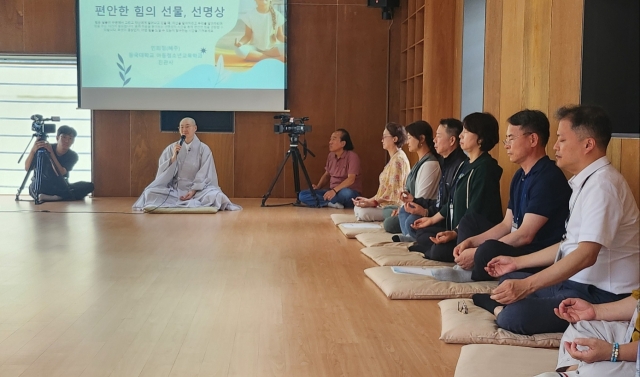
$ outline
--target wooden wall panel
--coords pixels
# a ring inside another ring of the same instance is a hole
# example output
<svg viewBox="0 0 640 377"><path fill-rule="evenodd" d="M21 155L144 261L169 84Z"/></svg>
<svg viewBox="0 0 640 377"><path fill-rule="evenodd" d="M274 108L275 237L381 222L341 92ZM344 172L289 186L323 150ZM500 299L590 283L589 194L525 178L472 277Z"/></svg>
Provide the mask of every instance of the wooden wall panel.
<svg viewBox="0 0 640 377"><path fill-rule="evenodd" d="M235 161L234 157L235 143L235 134L204 133L200 133L198 136L200 140L209 146L213 155L218 179L218 183L222 190L229 195L233 196L235 191L234 172L234 165ZM247 153L251 155L253 153Z"/></svg>
<svg viewBox="0 0 640 377"><path fill-rule="evenodd" d="M131 135L131 145L130 149L131 157L131 188L132 196L139 196L147 185L154 180L158 167L158 161L162 151L171 143L179 139L178 133L160 133L160 113L156 111L131 111L130 129Z"/></svg>
<svg viewBox="0 0 640 377"><path fill-rule="evenodd" d="M312 183L317 183L324 171L330 134L341 126L336 124L336 96L337 52L338 6L318 5L314 6L300 5L290 5L289 41L290 51L296 51L288 55L289 71L289 107L293 116L297 117L308 116L312 131L305 136L310 149L316 154L316 158L310 157L304 161ZM284 170L283 196L288 197L295 196L291 161ZM278 140L283 144L275 162L276 166L289 148L287 135L280 135ZM301 189L306 189L307 185L302 174L300 175ZM269 173L270 181L276 169ZM265 182L263 193L270 182Z"/></svg>
<svg viewBox="0 0 640 377"><path fill-rule="evenodd" d="M456 61L456 53L462 50L456 43L461 41L457 31L462 25L456 24L456 20L461 20L456 6L459 2L451 1L427 0L425 4L425 13L424 32L425 36L424 47L424 75L422 111L422 117L433 126L437 125L443 117L459 117L459 106L454 110L454 101L460 103L460 89L453 86L456 81L455 77L461 76L461 63ZM454 93L459 97L454 99Z"/></svg>
<svg viewBox="0 0 640 377"><path fill-rule="evenodd" d="M523 107L540 110L548 114L549 80L550 48L551 42L550 36L551 30L551 8L552 0L526 1L524 12L524 43L523 60L525 63L523 66Z"/></svg>
<svg viewBox="0 0 640 377"><path fill-rule="evenodd" d="M487 0L486 4L485 29L485 43L484 66L485 72L483 92L484 93L483 106L483 110L492 114L498 118L500 114L501 83L502 51L502 18L503 14L502 10L503 4L503 0ZM498 150L496 149L491 153L494 158L498 158Z"/></svg>
<svg viewBox="0 0 640 377"><path fill-rule="evenodd" d="M557 129L558 123L554 118L554 114L559 107L569 104L579 104L580 98L582 47L582 26L583 0L553 0L551 15L551 42L549 72L549 79L550 83L548 113L551 124L551 136L547 148L547 152L550 156L554 156L553 146L557 139Z"/></svg>
<svg viewBox="0 0 640 377"><path fill-rule="evenodd" d="M620 170L621 162L622 143L622 139L616 138L612 138L608 146L607 151L607 156L611 163L616 169Z"/></svg>
<svg viewBox="0 0 640 377"><path fill-rule="evenodd" d="M2 0L0 3L0 53L13 52L24 52L23 28L24 14L24 0Z"/></svg>
<svg viewBox="0 0 640 377"><path fill-rule="evenodd" d="M285 147L285 135L278 135L273 132L274 119L272 113L236 113L236 132L234 136L234 197L262 197L266 192L277 170L278 165L284 157ZM272 192L272 197L284 197L284 174L291 174L291 162L289 161L282 176ZM288 140L287 138L286 146L288 150Z"/></svg>
<svg viewBox="0 0 640 377"><path fill-rule="evenodd" d="M55 53L76 54L75 0L24 0L24 11L25 15L24 28L24 38L25 52L36 53Z"/></svg>
<svg viewBox="0 0 640 377"><path fill-rule="evenodd" d="M93 111L92 116L93 127L92 136L92 175L95 186L94 197L127 197L133 195L130 190L131 184L131 158L130 149L131 145L130 134L130 111Z"/></svg>
<svg viewBox="0 0 640 377"><path fill-rule="evenodd" d="M363 195L369 197L375 195L378 187L380 173L385 166L387 153L381 147L381 138L385 125L387 105L386 95L387 87L387 68L389 21L382 20L380 14L362 5L346 5L338 7L337 44L337 59L340 63L337 67L335 127L347 129L350 133L361 162L361 169L363 181Z"/></svg>
<svg viewBox="0 0 640 377"><path fill-rule="evenodd" d="M389 114L389 121L404 124L404 119L400 120L400 97L401 65L401 24L400 20L404 19L402 15L402 9L396 9L394 16L395 20L390 27L390 37L391 41L390 48L390 76L388 93L385 94L388 100Z"/></svg>
<svg viewBox="0 0 640 377"><path fill-rule="evenodd" d="M636 201L636 204L640 203L640 139L622 139L621 144L621 156L623 156L620 160L620 170L622 174L626 179L632 191Z"/></svg>
<svg viewBox="0 0 640 377"><path fill-rule="evenodd" d="M463 35L464 9L464 0L456 0L455 5L454 35L453 56L452 101L452 117L459 119L461 111L462 87L462 57ZM438 125L432 124L436 129Z"/></svg>
<svg viewBox="0 0 640 377"><path fill-rule="evenodd" d="M503 1L501 62L500 113L494 114L499 122L501 139L506 133L507 125L506 120L509 116L525 107L523 93L526 83L524 82L525 74L525 55L524 47L525 43L525 14L527 7L525 0ZM501 181L501 194L503 211L508 203L510 181L518 166L510 162L503 145L500 143L495 146L492 154L495 158L497 150L497 158L499 165L504 169Z"/></svg>

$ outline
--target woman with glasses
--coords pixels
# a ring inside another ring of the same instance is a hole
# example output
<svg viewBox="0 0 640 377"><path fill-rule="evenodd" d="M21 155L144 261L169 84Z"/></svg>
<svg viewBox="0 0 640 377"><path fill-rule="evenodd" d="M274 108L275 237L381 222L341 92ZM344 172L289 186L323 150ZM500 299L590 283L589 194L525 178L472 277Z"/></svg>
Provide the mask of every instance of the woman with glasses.
<svg viewBox="0 0 640 377"><path fill-rule="evenodd" d="M404 190L404 185L410 170L410 165L407 157L402 148L407 139L404 127L395 123L388 123L384 129L381 140L383 149L387 151L389 155L389 161L385 166L379 177L379 187L375 196L369 198L357 197L353 200L355 217L360 221L380 221L384 220L383 211L385 207L402 205L401 196Z"/></svg>
<svg viewBox="0 0 640 377"><path fill-rule="evenodd" d="M405 185L405 189L401 196L402 203L414 203L415 199L430 203L437 201L439 182L442 174L439 161L439 156L435 149L434 144L433 130L430 124L424 120L420 120L410 124L404 128L407 134L407 144L409 151L418 154L418 160L411 169L407 178ZM407 228L420 216L408 214L403 208L403 206L398 209L389 210L385 211L384 215L385 219L383 225L385 230L390 233L402 233L403 235L408 233Z"/></svg>
<svg viewBox="0 0 640 377"><path fill-rule="evenodd" d="M467 213L474 213L485 218L490 226L486 229L478 229L482 233L502 220L502 214L500 192L500 180L502 173L502 169L494 158L487 153L499 142L499 126L497 120L490 113L472 113L463 119L463 130L460 136L460 146L469 158L462 166L454 182L449 202L444 204L439 212L432 216L418 219L410 226L415 229L418 243L409 250L422 252L427 259L449 262L454 262L453 250L457 243L476 234L458 235L458 225L462 217ZM444 220L444 227L433 226Z"/></svg>

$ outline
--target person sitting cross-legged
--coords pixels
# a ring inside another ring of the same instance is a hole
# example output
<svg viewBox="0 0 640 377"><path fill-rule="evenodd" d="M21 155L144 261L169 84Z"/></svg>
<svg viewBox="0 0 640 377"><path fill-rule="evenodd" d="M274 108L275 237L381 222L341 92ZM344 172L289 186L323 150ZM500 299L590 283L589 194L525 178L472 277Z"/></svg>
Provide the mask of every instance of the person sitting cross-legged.
<svg viewBox="0 0 640 377"><path fill-rule="evenodd" d="M590 377L625 376L632 377L636 373L640 373L639 347L640 333L640 289L635 289L631 296L619 301L602 304L592 304L577 298L569 298L562 301L554 311L558 317L569 322L569 326L563 335L560 345L556 372L550 372L541 374L535 377Z"/></svg>
<svg viewBox="0 0 640 377"><path fill-rule="evenodd" d="M428 122L421 120L412 123L405 127L407 135L407 145L410 152L415 152L418 156L418 160L411 169L406 179L405 185L405 189L400 198L403 203L413 203L416 199L431 202L435 202L438 194L438 187L441 175L441 170L439 160L439 156L435 150L433 138L433 130L431 126ZM383 226L388 233L404 233L403 229L410 228L410 224L420 216L414 215L412 216L408 215L402 217L403 224L400 223L400 213L407 213L403 211L404 205L390 211L385 211Z"/></svg>
<svg viewBox="0 0 640 377"><path fill-rule="evenodd" d="M384 220L385 210L389 214L401 204L401 196L404 189L404 185L410 170L410 165L407 157L402 147L406 142L406 133L402 125L395 123L388 123L384 128L381 141L383 149L386 150L389 156L389 160L383 169L379 177L379 186L376 195L370 198L360 197L353 198L354 208L354 214L359 221L380 221Z"/></svg>
<svg viewBox="0 0 640 377"><path fill-rule="evenodd" d="M521 165L511 181L508 207L503 221L485 232L462 241L453 250L456 266L452 268L433 269L433 276L437 279L458 282L494 280L484 269L489 261L500 255L515 256L529 254L559 242L564 232L564 222L568 213L568 205L571 189L562 171L546 154L546 145L550 135L550 125L547 116L539 110L522 110L509 117L506 138L503 142L510 161ZM484 218L472 213L464 216L458 226L461 232L476 233L478 228L484 229L489 225ZM538 272L538 268L526 272Z"/></svg>
<svg viewBox="0 0 640 377"><path fill-rule="evenodd" d="M454 184L464 161L469 159L460 147L459 136L463 129L462 122L454 118L441 119L433 141L433 147L439 156L438 160L440 165L441 177L438 183L437 195L435 200L408 195L403 199L404 205L399 209L398 216L400 228L402 235L395 235L391 238L396 242L412 242L416 240L416 230L410 226L419 218L433 216L441 210L442 206L450 202L455 191ZM432 226L437 229L444 229L446 224L442 221Z"/></svg>
<svg viewBox="0 0 640 377"><path fill-rule="evenodd" d="M460 146L469 156L469 160L465 161L457 175L454 185L454 192L450 197L450 201L444 204L439 212L432 216L418 219L410 226L416 229L417 243L409 248L410 251L417 251L423 253L426 259L448 262L454 262L453 250L459 241L478 234L465 234L457 227L464 215L473 213L486 218L487 229L475 229L480 233L495 225L502 220L502 216L500 193L500 178L502 174L502 169L494 158L488 153L499 141L499 126L497 120L490 113L473 113L466 116L463 121L463 130L460 136ZM437 224L444 220L446 228L438 228Z"/></svg>
<svg viewBox="0 0 640 377"><path fill-rule="evenodd" d="M499 286L490 294L473 294L473 303L495 314L497 326L515 333L527 335L565 331L569 323L564 319L556 317L553 310L566 298L575 297L597 305L617 301L625 298L640 285L640 212L628 184L606 157L606 150L611 137L612 123L606 112L601 107L584 105L559 108L557 115L559 123L557 134L558 139L554 146L558 166L575 175L568 181L572 189L565 235L560 243L530 254L516 257L499 256L491 260L484 269L494 278L501 277ZM538 273L522 272L523 268L545 268Z"/></svg>
<svg viewBox="0 0 640 377"><path fill-rule="evenodd" d="M360 170L360 160L357 154L353 151L354 147L349 134L346 129L338 129L332 133L329 142L329 154L328 154L324 172L317 184L312 184L316 197L313 196L310 189L303 190L299 193L298 197L300 201L310 207L352 208L353 204L352 200L360 195L362 188L362 181Z"/></svg>
<svg viewBox="0 0 640 377"><path fill-rule="evenodd" d="M160 157L156 178L145 189L139 198L133 205L133 209L153 211L159 208L186 208L215 207L221 210L241 210L242 207L231 202L218 185L218 179L212 152L209 147L196 136L197 126L194 119L188 117L181 120L179 127L179 132L184 138L184 145L180 142L173 143L166 147Z"/></svg>

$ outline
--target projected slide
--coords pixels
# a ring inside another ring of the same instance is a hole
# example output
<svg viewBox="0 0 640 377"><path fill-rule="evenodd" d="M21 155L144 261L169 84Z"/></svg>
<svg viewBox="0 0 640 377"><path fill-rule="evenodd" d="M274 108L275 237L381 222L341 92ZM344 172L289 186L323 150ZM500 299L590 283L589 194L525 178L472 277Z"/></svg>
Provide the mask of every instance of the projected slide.
<svg viewBox="0 0 640 377"><path fill-rule="evenodd" d="M256 100L256 93L244 97L236 91L279 90L283 98L286 87L286 21L285 0L145 0L127 1L79 0L78 11L78 34L81 90L81 103L88 98L91 103L97 88L125 89L211 89L218 95ZM235 110L244 109L243 105L230 105L218 110ZM103 103L119 102L102 96ZM208 96L212 93L197 92L198 96ZM111 108L113 104L106 107L97 104L95 108ZM283 109L282 104L271 110ZM154 98L163 94L151 93ZM171 105L173 109L186 107ZM254 110L264 110L263 105Z"/></svg>

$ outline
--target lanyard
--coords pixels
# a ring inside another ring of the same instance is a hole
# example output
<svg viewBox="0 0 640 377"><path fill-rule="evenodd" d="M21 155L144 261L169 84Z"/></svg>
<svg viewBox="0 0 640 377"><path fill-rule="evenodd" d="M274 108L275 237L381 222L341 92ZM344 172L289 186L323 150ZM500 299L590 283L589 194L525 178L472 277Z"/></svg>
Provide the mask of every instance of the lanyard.
<svg viewBox="0 0 640 377"><path fill-rule="evenodd" d="M519 228L520 222L521 218L522 219L524 211L524 203L526 196L527 188L527 184L529 176L528 175L524 175L522 179L522 188L519 202L517 204L514 209L516 209L514 219L514 223L518 225Z"/></svg>
<svg viewBox="0 0 640 377"><path fill-rule="evenodd" d="M562 238L562 241L566 240L567 230L568 224L572 214L573 214L573 210L583 189L587 182L595 173L601 169L606 167L607 166L611 164L607 162L607 164L597 169L588 176L587 177L583 182L577 194L573 203L573 205L571 205L569 209L569 213L565 222L565 232Z"/></svg>

